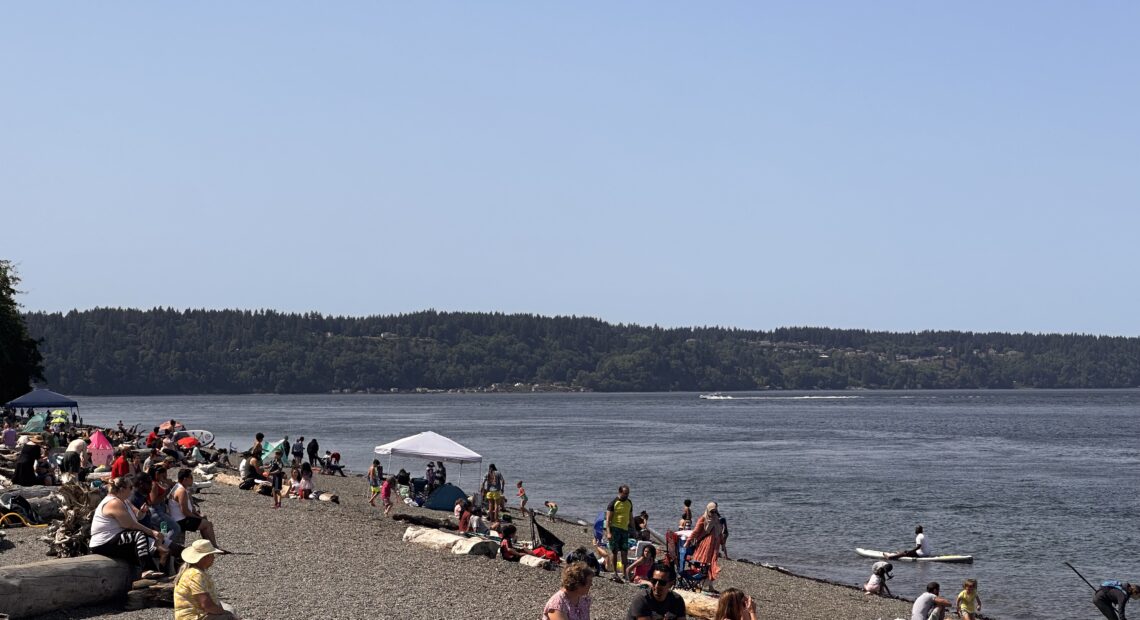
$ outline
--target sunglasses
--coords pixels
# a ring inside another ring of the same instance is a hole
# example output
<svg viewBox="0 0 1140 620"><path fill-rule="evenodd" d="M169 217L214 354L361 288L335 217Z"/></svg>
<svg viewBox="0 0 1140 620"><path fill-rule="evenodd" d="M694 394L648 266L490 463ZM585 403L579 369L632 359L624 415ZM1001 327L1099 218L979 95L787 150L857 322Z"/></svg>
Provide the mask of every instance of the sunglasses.
<svg viewBox="0 0 1140 620"><path fill-rule="evenodd" d="M663 579L651 578L646 581L651 583L654 587L663 585L667 586L671 586L673 583L673 581L669 579Z"/></svg>

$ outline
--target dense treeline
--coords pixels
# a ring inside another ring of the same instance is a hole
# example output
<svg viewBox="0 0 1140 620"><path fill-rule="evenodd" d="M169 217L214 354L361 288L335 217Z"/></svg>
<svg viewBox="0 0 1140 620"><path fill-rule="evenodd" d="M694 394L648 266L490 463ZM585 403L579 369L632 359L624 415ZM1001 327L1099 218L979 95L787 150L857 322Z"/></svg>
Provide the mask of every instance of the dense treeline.
<svg viewBox="0 0 1140 620"><path fill-rule="evenodd" d="M664 328L610 324L590 318L427 311L396 316L342 317L262 311L158 310L105 309L24 316L30 335L41 340L47 379L55 389L77 394L314 393L336 390L371 391L466 388L523 383L557 384L601 391L622 391L888 388L1068 388L1140 386L1140 338L955 332L892 333L820 328L783 328L768 332L718 328Z"/></svg>
<svg viewBox="0 0 1140 620"><path fill-rule="evenodd" d="M28 333L15 298L20 279L10 260L0 259L0 403L7 402L22 395L27 391L31 381L42 378L42 359L35 340L30 337Z"/></svg>

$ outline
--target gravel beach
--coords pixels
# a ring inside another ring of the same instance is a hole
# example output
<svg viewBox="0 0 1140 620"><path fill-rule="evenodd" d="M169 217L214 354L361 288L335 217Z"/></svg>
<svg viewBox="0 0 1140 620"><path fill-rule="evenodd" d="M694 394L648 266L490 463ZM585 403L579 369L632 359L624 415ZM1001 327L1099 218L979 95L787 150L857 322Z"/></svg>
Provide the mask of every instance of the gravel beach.
<svg viewBox="0 0 1140 620"><path fill-rule="evenodd" d="M559 588L559 573L486 558L439 553L401 541L408 524L387 518L366 503L366 483L361 477L316 476L318 489L338 493L341 503L287 500L281 510L271 509L271 498L218 483L196 495L204 513L217 525L219 545L237 553L221 557L211 570L224 601L233 605L244 619L443 619L457 616L517 620L536 620L546 599ZM734 561L725 561L717 588L737 587L754 596L762 618L797 620L871 620L909 617L909 602L867 596L856 589L788 575L776 570ZM592 618L622 620L637 587L597 578L592 590ZM0 566L45 560L46 545L36 539L43 530L9 529L0 555ZM173 610L156 608L124 613L120 607L96 606L45 614L44 619L113 618L120 620L171 619ZM585 527L565 522L550 524L542 517L539 522L567 542L567 551L591 541ZM443 513L397 505L396 511L421 513L439 518ZM520 526L520 538L529 537L529 526Z"/></svg>

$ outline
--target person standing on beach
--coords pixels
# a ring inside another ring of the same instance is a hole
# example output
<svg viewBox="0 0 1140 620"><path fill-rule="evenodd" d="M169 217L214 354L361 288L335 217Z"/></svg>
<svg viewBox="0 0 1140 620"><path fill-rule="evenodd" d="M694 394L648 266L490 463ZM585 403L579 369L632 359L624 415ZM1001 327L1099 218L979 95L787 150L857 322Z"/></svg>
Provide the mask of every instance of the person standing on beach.
<svg viewBox="0 0 1140 620"><path fill-rule="evenodd" d="M977 580L973 579L966 579L963 585L963 589L958 595L956 599L956 612L962 620L977 620L977 614L981 611L982 602L977 593Z"/></svg>
<svg viewBox="0 0 1140 620"><path fill-rule="evenodd" d="M446 469L442 460L436 462L435 474L436 478L436 486L438 487L443 486L446 482Z"/></svg>
<svg viewBox="0 0 1140 620"><path fill-rule="evenodd" d="M272 495L274 502L273 508L281 508L281 497L284 475L284 464L282 460L282 454L281 450L275 450L271 461L266 471L272 486Z"/></svg>
<svg viewBox="0 0 1140 620"><path fill-rule="evenodd" d="M380 493L384 510L384 515L388 516L392 510L393 504L392 497L396 483L396 477L389 475L382 485Z"/></svg>
<svg viewBox="0 0 1140 620"><path fill-rule="evenodd" d="M1140 598L1140 586L1116 581L1103 582L1102 588L1097 589L1093 598L1094 606L1107 618L1111 620L1126 620L1125 609L1127 603L1130 598Z"/></svg>
<svg viewBox="0 0 1140 620"><path fill-rule="evenodd" d="M306 446L308 461L310 467L321 464L319 456L319 444L316 438L313 438Z"/></svg>
<svg viewBox="0 0 1140 620"><path fill-rule="evenodd" d="M621 485L618 489L618 495L607 506L604 519L603 530L615 563L614 567L615 573L620 574L628 562L629 538L629 528L631 521L633 506L632 500L629 499L630 490L628 485ZM620 580L620 576L615 578Z"/></svg>
<svg viewBox="0 0 1140 620"><path fill-rule="evenodd" d="M505 486L505 480L494 464L490 464L482 485L484 492L484 496L488 504L488 518L493 522L499 520L499 512L503 505L504 498L503 493Z"/></svg>
<svg viewBox="0 0 1140 620"><path fill-rule="evenodd" d="M692 562L701 564L705 566L705 591L711 594L718 594L711 583L718 578L719 570L719 552L723 533L719 516L718 505L714 502L709 502L703 515L699 517L686 543L687 548L691 550L689 557Z"/></svg>
<svg viewBox="0 0 1140 620"><path fill-rule="evenodd" d="M375 507L375 499L380 495L381 491L383 476L382 468L378 459L374 459L367 473L367 478L370 489L371 495L368 502L371 506Z"/></svg>
<svg viewBox="0 0 1140 620"><path fill-rule="evenodd" d="M305 450L304 437L300 436L292 446L291 452L292 454L292 467L299 467L304 458Z"/></svg>
<svg viewBox="0 0 1140 620"><path fill-rule="evenodd" d="M523 485L523 481L519 480L517 484L517 495L520 500L520 511L525 514L526 512L526 506L528 499L527 494Z"/></svg>

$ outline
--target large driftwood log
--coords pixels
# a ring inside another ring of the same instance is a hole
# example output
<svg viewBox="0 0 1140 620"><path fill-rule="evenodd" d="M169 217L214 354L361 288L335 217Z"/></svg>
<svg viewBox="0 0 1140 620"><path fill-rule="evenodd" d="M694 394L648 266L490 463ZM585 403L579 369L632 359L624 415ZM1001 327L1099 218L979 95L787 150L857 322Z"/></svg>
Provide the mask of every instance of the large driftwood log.
<svg viewBox="0 0 1140 620"><path fill-rule="evenodd" d="M434 550L466 555L481 555L494 558L497 553L498 545L495 541L477 538L470 538L425 527L411 526L405 532L402 540L424 546Z"/></svg>
<svg viewBox="0 0 1140 620"><path fill-rule="evenodd" d="M10 488L0 489L0 495L9 494L20 496L29 499L46 497L58 491L58 487L52 486L44 486L15 486Z"/></svg>
<svg viewBox="0 0 1140 620"><path fill-rule="evenodd" d="M47 496L49 497L32 498L28 500L30 504L33 508L43 520L49 520L62 519L64 515L62 499L57 496Z"/></svg>
<svg viewBox="0 0 1140 620"><path fill-rule="evenodd" d="M684 599L686 606L686 615L695 618L710 619L714 618L717 610L718 602L718 598L699 592L675 589L674 591Z"/></svg>
<svg viewBox="0 0 1140 620"><path fill-rule="evenodd" d="M14 618L27 617L46 613L60 609L92 604L122 596L131 588L130 568L126 563L97 555L60 559L34 563L0 567L0 610Z"/></svg>
<svg viewBox="0 0 1140 620"><path fill-rule="evenodd" d="M457 531L457 526L448 519L439 519L425 516L406 513L398 513L391 517L395 520L407 522L409 524L438 529L444 529Z"/></svg>

